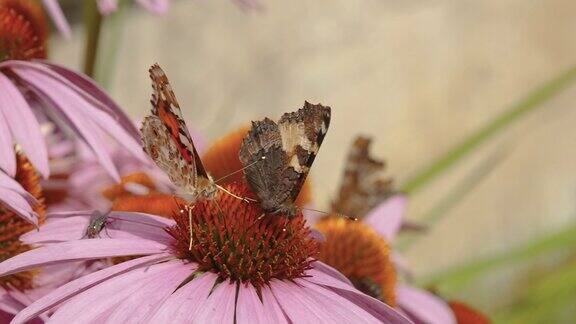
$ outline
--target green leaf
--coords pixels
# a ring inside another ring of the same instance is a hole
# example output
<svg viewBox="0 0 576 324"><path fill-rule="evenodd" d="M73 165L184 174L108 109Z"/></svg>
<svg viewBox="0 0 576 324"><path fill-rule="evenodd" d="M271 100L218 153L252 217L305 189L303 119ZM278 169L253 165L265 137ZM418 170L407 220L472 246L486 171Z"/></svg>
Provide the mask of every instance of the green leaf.
<svg viewBox="0 0 576 324"><path fill-rule="evenodd" d="M446 171L462 159L470 154L482 144L496 135L503 131L514 122L518 120L529 112L540 106L563 90L576 80L576 66L574 66L564 72L552 80L540 86L530 93L516 104L506 110L482 128L471 135L455 147L418 173L404 184L402 191L407 194L411 194L415 193L423 188L437 177Z"/></svg>

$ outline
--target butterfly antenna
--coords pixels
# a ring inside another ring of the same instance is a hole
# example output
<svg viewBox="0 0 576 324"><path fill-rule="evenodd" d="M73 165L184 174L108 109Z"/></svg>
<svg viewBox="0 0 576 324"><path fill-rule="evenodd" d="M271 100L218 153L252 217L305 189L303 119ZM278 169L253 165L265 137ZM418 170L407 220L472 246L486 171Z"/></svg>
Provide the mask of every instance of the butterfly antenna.
<svg viewBox="0 0 576 324"><path fill-rule="evenodd" d="M310 208L305 208L301 207L302 210L306 210L315 212L327 215L336 215L347 219L351 221L358 221L358 219L359 218L346 215L339 213L330 213L323 211Z"/></svg>
<svg viewBox="0 0 576 324"><path fill-rule="evenodd" d="M245 166L240 169L226 175L214 181L216 183L220 182L220 181L229 177L233 175L243 171L248 168L249 168L258 163L266 159L265 155L264 157L263 155L261 158Z"/></svg>

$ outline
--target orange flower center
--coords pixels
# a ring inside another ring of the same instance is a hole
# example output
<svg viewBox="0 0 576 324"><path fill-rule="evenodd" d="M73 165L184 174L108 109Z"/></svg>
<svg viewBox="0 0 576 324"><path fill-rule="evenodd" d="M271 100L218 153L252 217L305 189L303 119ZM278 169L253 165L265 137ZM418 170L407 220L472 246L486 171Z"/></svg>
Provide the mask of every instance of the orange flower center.
<svg viewBox="0 0 576 324"><path fill-rule="evenodd" d="M17 215L9 209L0 204L0 261L3 261L23 252L30 250L30 246L21 243L18 237L36 227ZM45 208L42 196L42 190L40 186L38 174L23 154L17 154L17 173L15 178L22 186L25 189L38 200L38 204L34 206L34 210L39 216L39 223L42 224L45 220ZM27 271L0 278L0 286L6 289L14 288L23 291L33 288L33 279L35 272L31 271Z"/></svg>
<svg viewBox="0 0 576 324"><path fill-rule="evenodd" d="M242 282L250 282L256 287L261 287L273 279L288 280L302 277L317 254L318 244L310 235L310 231L301 213L292 219L279 215L264 215L258 203L246 202L220 191L214 199L199 201L191 206L187 206L173 216L177 224L167 231L175 238L174 252L181 258L190 260L199 264L199 271L211 271L220 275L221 279ZM251 197L252 195L245 184L228 184L226 189L241 197Z"/></svg>
<svg viewBox="0 0 576 324"><path fill-rule="evenodd" d="M25 60L29 60L37 58L42 59L47 57L47 41L48 29L42 8L34 2L23 0L0 0L0 61L10 59Z"/></svg>
<svg viewBox="0 0 576 324"><path fill-rule="evenodd" d="M457 320L457 324L489 324L490 320L485 316L478 311L472 308L466 304L461 302L455 301L450 301L449 305L453 312Z"/></svg>
<svg viewBox="0 0 576 324"><path fill-rule="evenodd" d="M352 221L338 217L329 217L319 222L315 227L325 235L325 242L321 245L318 259L338 270L353 282L356 288L371 296L379 299L392 306L396 305L395 291L397 279L394 265L391 261L389 245L371 228L359 221Z"/></svg>

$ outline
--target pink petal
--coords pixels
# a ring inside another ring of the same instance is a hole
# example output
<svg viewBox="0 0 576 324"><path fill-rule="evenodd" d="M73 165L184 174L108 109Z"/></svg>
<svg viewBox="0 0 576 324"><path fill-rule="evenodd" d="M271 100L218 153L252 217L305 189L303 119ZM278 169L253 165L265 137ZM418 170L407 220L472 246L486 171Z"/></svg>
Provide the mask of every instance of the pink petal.
<svg viewBox="0 0 576 324"><path fill-rule="evenodd" d="M396 195L383 202L376 207L364 218L364 222L368 224L389 242L393 242L397 233L400 230L407 202L407 198L401 195Z"/></svg>
<svg viewBox="0 0 576 324"><path fill-rule="evenodd" d="M131 304L137 308L132 310L133 311L146 313L147 309L143 305L147 296L138 296L145 287L155 284L159 281L164 281L165 277L172 276L172 271L183 267L180 260L175 260L164 263L156 264L139 268L110 279L95 286L72 298L63 305L51 316L50 320L55 323L94 323L103 313L114 312L119 307L124 306L124 302L136 295L137 301L143 303ZM122 321L113 321L108 317L105 322L112 323L126 323ZM153 296L157 293L153 291Z"/></svg>
<svg viewBox="0 0 576 324"><path fill-rule="evenodd" d="M136 0L136 2L146 9L153 13L158 14L165 14L168 9L169 5L169 1L167 0Z"/></svg>
<svg viewBox="0 0 576 324"><path fill-rule="evenodd" d="M200 323L234 323L236 292L236 284L227 282L226 281L217 285L217 286L209 296L203 307L200 308L194 319L195 322Z"/></svg>
<svg viewBox="0 0 576 324"><path fill-rule="evenodd" d="M0 110L16 142L21 145L23 151L41 175L42 174L46 179L49 175L48 154L43 135L40 130L40 126L35 116L30 107L18 89L5 75L0 73ZM1 131L7 131L6 128Z"/></svg>
<svg viewBox="0 0 576 324"><path fill-rule="evenodd" d="M262 323L269 323L263 303L260 299L253 285L249 284L239 284L238 301L236 307L236 319L235 323L239 324Z"/></svg>
<svg viewBox="0 0 576 324"><path fill-rule="evenodd" d="M81 98L69 88L64 86L53 79L35 70L29 69L13 69L18 75L30 85L34 87L38 95L44 99L54 104L54 107L61 112L61 117L68 120L71 128L86 141L104 167L115 180L119 181L120 178L116 169L106 148L108 145L101 136L102 134L101 130L88 118L83 110L88 109L89 104Z"/></svg>
<svg viewBox="0 0 576 324"><path fill-rule="evenodd" d="M264 305L263 309L265 313L266 317L266 323L289 323L288 319L287 319L285 314L282 310L271 289L269 286L264 286L261 291L262 297L262 301Z"/></svg>
<svg viewBox="0 0 576 324"><path fill-rule="evenodd" d="M302 279L323 286L332 288L333 291L349 300L355 304L361 307L373 316L386 323L411 323L411 321L388 305L376 299L362 293L352 286L325 274L322 272L314 269L310 269L306 273L311 276Z"/></svg>
<svg viewBox="0 0 576 324"><path fill-rule="evenodd" d="M95 259L110 257L137 255L146 255L166 252L167 246L157 242L145 240L136 240L104 239L94 240L85 240L57 243L42 247L22 253L0 263L0 276L3 276L43 266L66 261L75 261Z"/></svg>
<svg viewBox="0 0 576 324"><path fill-rule="evenodd" d="M115 0L97 0L98 9L102 15L108 15L117 10L117 1Z"/></svg>
<svg viewBox="0 0 576 324"><path fill-rule="evenodd" d="M338 295L326 289L302 280L297 279L292 283L275 280L271 282L270 286L278 302L291 321L295 323L310 323L314 322L323 323L380 323L378 320L357 306Z"/></svg>
<svg viewBox="0 0 576 324"><path fill-rule="evenodd" d="M168 254L158 254L127 261L87 275L71 282L67 283L56 289L49 294L39 299L27 307L18 314L14 320L14 323L24 323L29 320L80 293L102 282L135 269L159 262L167 258L172 257Z"/></svg>
<svg viewBox="0 0 576 324"><path fill-rule="evenodd" d="M154 280L135 291L118 306L106 320L110 323L146 323L149 318L160 308L164 301L168 299L185 279L189 277L196 269L197 265L192 263L184 264L180 261L174 261L175 266L164 270L162 274L158 274Z"/></svg>
<svg viewBox="0 0 576 324"><path fill-rule="evenodd" d="M195 278L185 285L174 292L161 306L156 314L152 318L148 323L157 323L186 324L194 321L198 313L204 306L213 287L218 277L214 273L207 272Z"/></svg>
<svg viewBox="0 0 576 324"><path fill-rule="evenodd" d="M132 121L116 103L111 99L109 95L92 80L86 76L69 69L63 66L47 61L42 61L43 65L48 68L46 72L64 84L72 88L87 101L97 108L110 114L124 129L128 131L135 140L139 140L140 136L140 132ZM148 160L141 160L145 162Z"/></svg>
<svg viewBox="0 0 576 324"><path fill-rule="evenodd" d="M5 172L12 177L14 177L16 173L16 160L14 148L14 142L7 122L2 113L0 113L0 131L0 140L0 168Z"/></svg>
<svg viewBox="0 0 576 324"><path fill-rule="evenodd" d="M172 238L164 229L174 224L173 221L160 217L141 213L123 212L110 212L108 216L108 222L105 226L104 230L100 233L100 238L129 239L140 239L156 241L165 245L169 245L173 240ZM46 224L41 227L39 231L32 231L25 234L20 237L22 241L28 244L49 243L85 239L85 234L93 211L76 214L77 216L70 212L66 218L54 218L50 215Z"/></svg>
<svg viewBox="0 0 576 324"><path fill-rule="evenodd" d="M16 314L26 306L22 304L22 303L12 297L9 292L4 289L5 288L0 288L0 312L5 312L9 314ZM0 322L1 323L9 323L7 322Z"/></svg>
<svg viewBox="0 0 576 324"><path fill-rule="evenodd" d="M68 40L71 36L71 32L70 27L67 21L62 12L62 10L57 0L42 0L46 9L48 12L60 33Z"/></svg>
<svg viewBox="0 0 576 324"><path fill-rule="evenodd" d="M4 205L2 206L11 210L24 219L32 224L37 225L38 220L38 216L32 209L30 205L28 200L18 193L8 189L0 187L0 202Z"/></svg>
<svg viewBox="0 0 576 324"><path fill-rule="evenodd" d="M315 269L333 277L334 278L339 280L351 286L353 285L347 277L346 277L337 270L324 263L320 261L316 261L312 264L314 268Z"/></svg>
<svg viewBox="0 0 576 324"><path fill-rule="evenodd" d="M400 307L412 316L414 316L417 321L433 324L455 324L456 320L453 313L448 305L440 298L426 291L404 285L399 285L397 292L398 303Z"/></svg>

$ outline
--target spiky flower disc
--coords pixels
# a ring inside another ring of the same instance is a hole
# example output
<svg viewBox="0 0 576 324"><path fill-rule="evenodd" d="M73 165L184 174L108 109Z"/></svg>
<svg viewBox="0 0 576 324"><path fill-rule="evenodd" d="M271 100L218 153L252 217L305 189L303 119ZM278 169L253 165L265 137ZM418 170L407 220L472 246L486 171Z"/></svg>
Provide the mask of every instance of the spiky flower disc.
<svg viewBox="0 0 576 324"><path fill-rule="evenodd" d="M0 0L0 61L11 59L21 60L42 59L47 57L47 42L48 30L46 21L41 7L33 1L25 0Z"/></svg>
<svg viewBox="0 0 576 324"><path fill-rule="evenodd" d="M279 215L264 215L258 203L243 201L221 191L215 199L199 201L189 208L184 208L173 217L177 224L168 231L175 239L174 251L181 258L199 263L199 270L217 273L223 281L227 279L238 282L250 282L256 287L262 287L273 279L288 280L302 277L317 254L319 244L310 236L310 231L301 213L292 219ZM248 197L252 195L245 184L229 184L225 188L239 197ZM193 228L190 232L190 220ZM187 214L190 209L191 215Z"/></svg>
<svg viewBox="0 0 576 324"><path fill-rule="evenodd" d="M352 221L338 217L329 217L316 224L317 229L325 235L325 242L321 245L318 259L338 270L353 282L356 288L371 296L382 300L392 306L396 305L395 291L397 282L395 268L391 261L389 245L373 229L359 221Z"/></svg>

